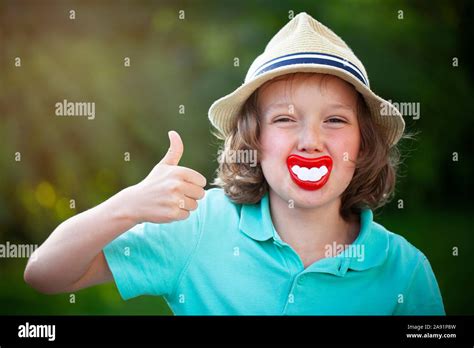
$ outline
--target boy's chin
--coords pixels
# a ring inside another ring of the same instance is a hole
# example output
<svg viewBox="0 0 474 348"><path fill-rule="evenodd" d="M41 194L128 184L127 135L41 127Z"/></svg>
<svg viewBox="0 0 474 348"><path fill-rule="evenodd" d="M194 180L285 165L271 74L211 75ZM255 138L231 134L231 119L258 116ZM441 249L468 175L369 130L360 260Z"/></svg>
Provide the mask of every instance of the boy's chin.
<svg viewBox="0 0 474 348"><path fill-rule="evenodd" d="M324 195L319 192L313 191L307 191L305 192L299 192L293 199L295 208L308 209L316 209L321 207L325 205L329 202L329 199Z"/></svg>
<svg viewBox="0 0 474 348"><path fill-rule="evenodd" d="M291 207L305 209L316 209L323 206L327 204L331 201L331 198L328 191L323 187L317 190L306 190L292 184L287 191L286 189L284 195L285 196L284 200L288 202L288 206Z"/></svg>

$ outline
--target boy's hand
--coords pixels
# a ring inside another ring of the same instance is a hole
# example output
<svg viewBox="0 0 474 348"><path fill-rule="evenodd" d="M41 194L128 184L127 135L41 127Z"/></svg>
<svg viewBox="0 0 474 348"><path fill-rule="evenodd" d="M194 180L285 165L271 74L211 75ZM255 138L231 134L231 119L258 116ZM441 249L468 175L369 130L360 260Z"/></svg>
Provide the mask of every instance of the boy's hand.
<svg viewBox="0 0 474 348"><path fill-rule="evenodd" d="M170 147L168 151L161 161L155 166L146 178L136 185L129 187L123 203L129 206L128 210L132 218L137 224L143 222L166 223L178 220L184 220L190 215L190 211L195 210L198 205L197 200L203 198L205 193L204 188L206 184L206 178L199 173L191 169L179 166L178 165L183 153L183 143L178 133L171 130L168 134L170 141Z"/></svg>

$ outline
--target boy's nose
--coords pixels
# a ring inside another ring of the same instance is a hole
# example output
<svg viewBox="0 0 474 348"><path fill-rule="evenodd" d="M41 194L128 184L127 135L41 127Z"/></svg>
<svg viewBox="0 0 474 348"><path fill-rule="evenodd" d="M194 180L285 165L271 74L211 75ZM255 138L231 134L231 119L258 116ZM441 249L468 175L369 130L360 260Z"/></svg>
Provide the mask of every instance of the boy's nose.
<svg viewBox="0 0 474 348"><path fill-rule="evenodd" d="M317 128L307 128L309 129L305 129L300 136L298 146L298 151L302 152L311 153L323 152L323 143L322 138Z"/></svg>

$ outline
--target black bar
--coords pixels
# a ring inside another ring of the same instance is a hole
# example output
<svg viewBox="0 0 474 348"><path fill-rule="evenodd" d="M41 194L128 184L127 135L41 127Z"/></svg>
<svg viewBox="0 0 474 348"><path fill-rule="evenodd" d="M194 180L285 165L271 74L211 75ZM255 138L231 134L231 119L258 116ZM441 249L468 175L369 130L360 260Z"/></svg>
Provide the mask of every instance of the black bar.
<svg viewBox="0 0 474 348"><path fill-rule="evenodd" d="M442 344L451 346L462 344L473 346L474 340L474 321L472 316L425 317L419 316L395 317L334 317L275 317L263 316L243 317L221 316L206 317L152 316L0 316L0 347L4 348L14 345L97 344L130 344L134 346L145 344L174 343L306 343L345 344L376 343L429 345ZM440 338L428 337L409 338L406 334L455 334L456 337L444 337ZM32 325L55 325L54 342L50 331L48 336L44 326L42 330L32 329ZM25 334L37 335L42 331L44 337L19 337L20 329Z"/></svg>

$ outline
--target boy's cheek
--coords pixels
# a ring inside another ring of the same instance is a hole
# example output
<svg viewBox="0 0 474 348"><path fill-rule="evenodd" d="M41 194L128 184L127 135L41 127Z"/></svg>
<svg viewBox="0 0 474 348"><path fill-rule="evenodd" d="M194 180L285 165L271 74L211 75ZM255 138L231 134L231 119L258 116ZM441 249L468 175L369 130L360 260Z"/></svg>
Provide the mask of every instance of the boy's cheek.
<svg viewBox="0 0 474 348"><path fill-rule="evenodd" d="M291 146L287 140L285 139L282 140L282 137L276 136L267 137L262 135L261 140L261 146L260 155L262 160L270 160L274 159L279 161L283 156L291 150Z"/></svg>
<svg viewBox="0 0 474 348"><path fill-rule="evenodd" d="M333 158L333 171L336 176L342 179L342 177L352 177L356 167L355 161L357 160L358 152L358 148L353 148L349 149L346 147L342 147L334 152L332 156Z"/></svg>
<svg viewBox="0 0 474 348"><path fill-rule="evenodd" d="M344 166L349 166L353 165L353 162L357 160L359 152L359 138L352 138L348 137L344 138L343 137L336 139L332 142L331 147L333 151L329 151L334 153L334 157L336 157L332 159L336 162L343 162ZM350 139L349 141L346 139Z"/></svg>

